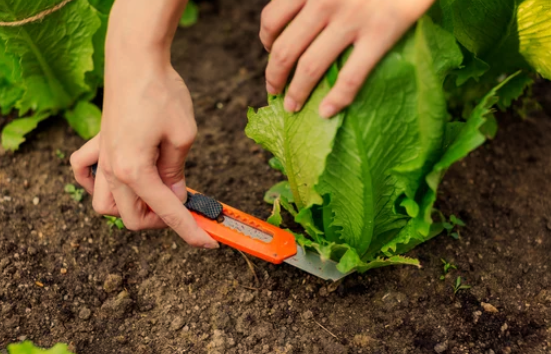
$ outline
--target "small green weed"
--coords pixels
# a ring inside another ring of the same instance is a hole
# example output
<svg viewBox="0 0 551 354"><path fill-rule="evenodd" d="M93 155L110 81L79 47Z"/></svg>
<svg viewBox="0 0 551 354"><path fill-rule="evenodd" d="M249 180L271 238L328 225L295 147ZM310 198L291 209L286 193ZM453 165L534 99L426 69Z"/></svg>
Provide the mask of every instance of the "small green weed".
<svg viewBox="0 0 551 354"><path fill-rule="evenodd" d="M445 277L448 273L450 269L454 269L457 270L457 268L454 264L450 263L443 259L441 259L442 263L444 264L443 269L444 272L443 275L441 275L440 279L443 280L445 279Z"/></svg>
<svg viewBox="0 0 551 354"><path fill-rule="evenodd" d="M455 286L453 286L454 291L454 295L461 290L466 290L471 288L471 286L466 284L462 284L462 280L460 276L458 276L458 278L456 280Z"/></svg>
<svg viewBox="0 0 551 354"><path fill-rule="evenodd" d="M452 214L449 219L449 221L443 223L443 227L446 229L448 236L452 236L455 240L460 238L460 234L459 227L463 227L467 225L460 219L459 218Z"/></svg>
<svg viewBox="0 0 551 354"><path fill-rule="evenodd" d="M66 156L64 152L58 149L56 149L55 153L57 157L61 160L65 159Z"/></svg>
<svg viewBox="0 0 551 354"><path fill-rule="evenodd" d="M125 227L123 222L121 218L119 218L112 216L108 216L106 215L103 217L107 219L107 224L109 228L109 229L113 229L113 227L117 227L120 230L124 229Z"/></svg>
<svg viewBox="0 0 551 354"><path fill-rule="evenodd" d="M80 188L77 188L75 185L71 184L67 184L66 186L65 184L64 191L67 193L71 195L72 199L73 199L78 202L80 202L82 200L84 193L84 189Z"/></svg>

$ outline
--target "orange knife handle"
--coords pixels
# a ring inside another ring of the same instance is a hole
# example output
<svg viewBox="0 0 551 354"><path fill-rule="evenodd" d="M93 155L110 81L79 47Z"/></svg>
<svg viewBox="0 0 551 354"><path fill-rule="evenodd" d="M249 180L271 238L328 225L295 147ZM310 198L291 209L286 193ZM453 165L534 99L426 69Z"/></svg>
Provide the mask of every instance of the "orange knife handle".
<svg viewBox="0 0 551 354"><path fill-rule="evenodd" d="M234 208L221 203L223 207L222 213L224 217L229 217L272 236L272 240L268 242L253 238L226 226L216 220L212 220L195 212L190 211L199 226L217 241L244 252L274 264L280 264L286 259L298 253L295 238L291 233L270 224ZM188 188L191 193L196 193L196 192Z"/></svg>

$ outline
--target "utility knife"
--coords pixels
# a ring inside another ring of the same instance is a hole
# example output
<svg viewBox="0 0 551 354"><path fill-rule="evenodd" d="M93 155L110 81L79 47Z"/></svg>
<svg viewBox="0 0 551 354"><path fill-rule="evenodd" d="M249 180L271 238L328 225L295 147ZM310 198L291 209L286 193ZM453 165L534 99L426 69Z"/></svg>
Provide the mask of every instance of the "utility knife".
<svg viewBox="0 0 551 354"><path fill-rule="evenodd" d="M184 204L191 213L198 225L214 239L221 243L271 263L276 264L286 263L325 280L337 281L347 275L340 272L336 267L337 263L331 260L322 260L319 254L297 245L294 235L287 231L266 222L244 212L222 203L211 197L197 192L187 187L188 195L187 200ZM94 176L96 172L97 165L90 168Z"/></svg>

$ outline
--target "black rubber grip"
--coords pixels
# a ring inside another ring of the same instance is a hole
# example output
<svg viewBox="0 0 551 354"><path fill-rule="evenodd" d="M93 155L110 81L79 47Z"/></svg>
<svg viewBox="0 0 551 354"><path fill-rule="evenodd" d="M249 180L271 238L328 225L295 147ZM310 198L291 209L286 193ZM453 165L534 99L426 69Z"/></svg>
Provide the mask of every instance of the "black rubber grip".
<svg viewBox="0 0 551 354"><path fill-rule="evenodd" d="M186 202L184 205L190 210L198 213L212 220L214 220L218 218L222 212L222 204L215 199L211 197L200 194L199 193L195 194L188 192L188 197Z"/></svg>

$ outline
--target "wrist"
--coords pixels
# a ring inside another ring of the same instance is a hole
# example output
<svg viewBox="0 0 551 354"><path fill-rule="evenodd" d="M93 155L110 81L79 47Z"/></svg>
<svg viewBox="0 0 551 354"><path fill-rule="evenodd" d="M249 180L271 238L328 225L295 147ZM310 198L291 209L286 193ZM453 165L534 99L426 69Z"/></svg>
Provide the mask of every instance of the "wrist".
<svg viewBox="0 0 551 354"><path fill-rule="evenodd" d="M111 11L105 47L107 62L124 61L134 63L142 62L148 64L154 64L162 66L170 65L170 49L180 16L187 1L183 0L165 0L161 2L153 2L149 0L116 0Z"/></svg>

